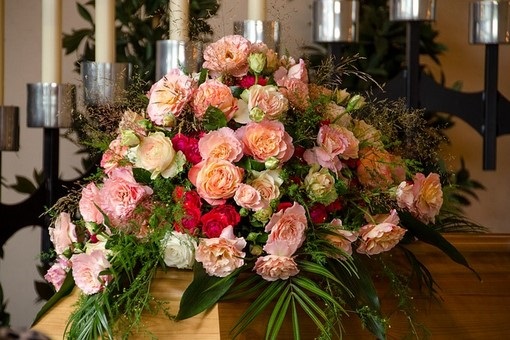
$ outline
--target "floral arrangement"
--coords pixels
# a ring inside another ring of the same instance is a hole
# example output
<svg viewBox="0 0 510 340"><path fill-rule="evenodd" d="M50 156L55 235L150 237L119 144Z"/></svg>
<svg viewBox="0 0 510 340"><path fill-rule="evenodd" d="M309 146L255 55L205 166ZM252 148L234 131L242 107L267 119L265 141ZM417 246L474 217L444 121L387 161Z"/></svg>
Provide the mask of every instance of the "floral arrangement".
<svg viewBox="0 0 510 340"><path fill-rule="evenodd" d="M434 279L405 245L419 239L437 246L462 265L468 266L461 254L439 234L442 226L460 225L463 219L449 204L449 173L441 168L437 151L441 138L421 117L420 111L406 109L401 102L372 101L341 88L340 77L348 72L348 63L327 63L310 73L305 61L278 54L262 43L253 43L236 35L225 37L205 47L203 69L195 75L176 69L154 84L145 96L134 90L122 106L90 109L82 118L89 144L101 152L100 165L78 192L72 192L50 209L54 221L49 230L54 247L54 262L45 277L58 291L43 309L41 315L75 286L83 292L70 319L66 336L73 339L111 338L119 333L125 336L139 325L142 312L160 310L176 321L194 316L225 298L252 294L254 300L233 329L233 338L273 301L266 337L273 338L278 334L284 316L302 308L315 323L320 334L327 339L341 332L341 317L348 311L360 315L364 325L379 338L385 338L387 321L382 313L370 273L392 260L384 255L399 250L411 261L410 271L433 291ZM151 297L149 288L156 271L171 267L194 270L194 279L183 295L179 311L166 310L164 302ZM386 268L385 273L403 299L408 281ZM293 316L295 337L299 338L299 320Z"/></svg>

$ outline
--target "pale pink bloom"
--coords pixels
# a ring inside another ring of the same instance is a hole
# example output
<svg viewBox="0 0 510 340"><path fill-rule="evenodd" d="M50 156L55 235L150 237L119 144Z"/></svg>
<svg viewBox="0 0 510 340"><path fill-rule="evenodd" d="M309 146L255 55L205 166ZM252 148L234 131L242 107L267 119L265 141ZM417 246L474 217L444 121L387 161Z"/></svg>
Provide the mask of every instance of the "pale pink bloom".
<svg viewBox="0 0 510 340"><path fill-rule="evenodd" d="M214 130L201 137L198 143L199 152L203 159L212 158L216 158L226 160L232 162L237 162L243 157L242 145L236 136L234 131L228 127L224 127L217 130Z"/></svg>
<svg viewBox="0 0 510 340"><path fill-rule="evenodd" d="M237 99L233 96L229 87L217 80L213 79L209 79L200 85L197 90L192 101L193 113L198 119L202 119L210 105L215 108L222 110L228 122L232 119L237 110Z"/></svg>
<svg viewBox="0 0 510 340"><path fill-rule="evenodd" d="M359 164L357 170L358 179L362 185L368 188L386 189L394 184L399 183L405 179L405 171L404 164L400 157L392 155L383 149L370 148L364 148L360 154Z"/></svg>
<svg viewBox="0 0 510 340"><path fill-rule="evenodd" d="M257 274L267 281L285 280L292 276L298 275L299 271L296 263L292 257L273 255L267 255L258 258L254 266L253 270L255 270Z"/></svg>
<svg viewBox="0 0 510 340"><path fill-rule="evenodd" d="M317 146L310 149L305 150L303 157L306 163L313 166L316 165L326 168L330 170L335 174L338 175L343 166L338 156L333 155L325 151L322 147Z"/></svg>
<svg viewBox="0 0 510 340"><path fill-rule="evenodd" d="M274 157L282 163L288 161L292 156L294 152L294 147L292 143L292 137L286 132L282 123L278 121L272 121L264 120L259 123L252 122L236 130L236 134L243 144L243 152L254 157L256 161L264 162L271 157Z"/></svg>
<svg viewBox="0 0 510 340"><path fill-rule="evenodd" d="M77 242L76 228L75 224L71 222L71 216L67 213L63 212L58 215L55 221L53 227L49 226L49 233L50 239L54 246L56 251L57 255L63 254L65 250L69 249L72 246L73 242Z"/></svg>
<svg viewBox="0 0 510 340"><path fill-rule="evenodd" d="M305 63L303 59L299 59L299 61L297 64L293 65L288 69L287 76L288 78L297 79L298 79L304 83L308 83L309 81L308 75L308 71Z"/></svg>
<svg viewBox="0 0 510 340"><path fill-rule="evenodd" d="M295 253L298 248L302 245L305 239L305 232L307 228L307 222L306 213L304 207L295 202L292 206L284 210L281 210L273 215L265 227L265 231L270 233L266 244L263 249L267 252L277 249L280 250L285 247L280 243L275 246L271 244L275 242L285 242L288 247L286 256L290 256Z"/></svg>
<svg viewBox="0 0 510 340"><path fill-rule="evenodd" d="M90 182L82 189L81 196L79 203L79 211L83 219L87 222L93 222L98 224L102 224L104 220L103 214L98 207L101 203L101 199L100 190L94 182Z"/></svg>
<svg viewBox="0 0 510 340"><path fill-rule="evenodd" d="M216 238L200 239L199 244L196 250L195 257L196 261L201 262L207 274L213 276L224 277L229 275L236 269L244 265L245 252L242 251L246 245L244 238L237 238L233 233L233 226L228 226L222 230L220 237Z"/></svg>
<svg viewBox="0 0 510 340"><path fill-rule="evenodd" d="M174 72L175 73L170 73L154 84L149 94L149 103L147 108L147 112L151 120L158 125L171 127L175 125L175 117L179 117L183 112L185 107L191 100L196 87L194 80L188 76L183 74L179 74Z"/></svg>
<svg viewBox="0 0 510 340"><path fill-rule="evenodd" d="M104 170L107 175L110 172L115 168L119 166L120 161L124 160L128 150L128 146L122 145L120 137L110 141L109 148L103 153L100 165Z"/></svg>
<svg viewBox="0 0 510 340"><path fill-rule="evenodd" d="M165 178L170 178L175 176L181 171L186 161L183 153L174 149L171 139L162 132L155 132L143 138L135 149L135 167L142 168L150 172L151 172L151 179L155 179L160 175Z"/></svg>
<svg viewBox="0 0 510 340"><path fill-rule="evenodd" d="M414 184L410 183L406 181L402 181L397 188L396 193L396 197L397 205L401 208L405 209L413 213L416 213L416 209L414 205L415 199Z"/></svg>
<svg viewBox="0 0 510 340"><path fill-rule="evenodd" d="M405 234L406 230L392 223L386 223L374 224L369 224L362 227L359 231L361 242L357 250L358 253L373 255L390 250L398 244Z"/></svg>
<svg viewBox="0 0 510 340"><path fill-rule="evenodd" d="M237 102L237 110L234 115L233 120L238 123L243 125L248 123L252 121L250 117L250 116L247 103L242 99L238 99Z"/></svg>
<svg viewBox="0 0 510 340"><path fill-rule="evenodd" d="M230 162L222 159L209 158L193 166L188 173L188 177L191 182L197 189L198 195L212 205L218 205L226 203L226 199L233 197L238 187L242 182L244 174L244 169L236 166Z"/></svg>
<svg viewBox="0 0 510 340"><path fill-rule="evenodd" d="M271 201L280 197L280 192L279 188L284 183L280 175L280 171L276 170L265 170L260 172L252 171L253 179L248 183L259 192L262 200L262 204L263 208L269 208Z"/></svg>
<svg viewBox="0 0 510 340"><path fill-rule="evenodd" d="M203 67L209 70L212 76L226 75L230 75L234 77L241 77L247 74L248 68L247 58L251 50L251 44L249 40L239 35L230 35L222 38L206 47L203 57L204 59Z"/></svg>
<svg viewBox="0 0 510 340"><path fill-rule="evenodd" d="M57 292L61 289L71 265L70 261L66 257L59 256L56 261L48 270L44 276L45 280L52 284Z"/></svg>
<svg viewBox="0 0 510 340"><path fill-rule="evenodd" d="M247 184L241 183L238 187L236 191L234 196L234 200L237 205L246 209L255 210L259 210L267 206L262 198L261 193L257 189L252 186Z"/></svg>
<svg viewBox="0 0 510 340"><path fill-rule="evenodd" d="M276 86L271 85L263 86L257 84L249 87L248 109L250 111L254 108L258 108L264 112L264 118L271 120L279 119L288 109L288 99L280 92Z"/></svg>
<svg viewBox="0 0 510 340"><path fill-rule="evenodd" d="M320 127L316 140L318 146L321 147L324 151L332 156L339 156L344 159L357 158L359 149L359 141L354 137L353 133L346 128L335 124L330 124L328 125L324 125Z"/></svg>
<svg viewBox="0 0 510 340"><path fill-rule="evenodd" d="M76 254L71 257L73 277L77 287L81 289L84 294L91 295L100 292L111 280L111 275L101 275L100 273L109 268L110 264L103 251L97 250L89 254L85 253Z"/></svg>
<svg viewBox="0 0 510 340"><path fill-rule="evenodd" d="M105 179L103 186L100 191L101 199L100 209L106 213L113 225L119 225L121 222L126 220L143 199L152 194L152 190L150 187L139 184L134 178L130 168L117 168L112 171L109 177Z"/></svg>
<svg viewBox="0 0 510 340"><path fill-rule="evenodd" d="M413 190L415 193L415 206L417 217L425 223L435 222L435 216L438 215L443 203L443 194L439 175L435 173L430 173L426 178L422 173L417 173L414 177L414 186Z"/></svg>
<svg viewBox="0 0 510 340"><path fill-rule="evenodd" d="M372 216L368 218L367 219L369 223L373 223L377 224L384 223L389 223L397 225L399 224L400 220L397 212L396 209L391 209L390 213L386 214L379 214Z"/></svg>
<svg viewBox="0 0 510 340"><path fill-rule="evenodd" d="M334 235L327 235L327 240L333 245L337 248L343 250L347 255L352 255L352 243L356 241L358 237L358 233L344 229L342 223L340 219L336 218L331 221L330 225L335 228L333 229Z"/></svg>

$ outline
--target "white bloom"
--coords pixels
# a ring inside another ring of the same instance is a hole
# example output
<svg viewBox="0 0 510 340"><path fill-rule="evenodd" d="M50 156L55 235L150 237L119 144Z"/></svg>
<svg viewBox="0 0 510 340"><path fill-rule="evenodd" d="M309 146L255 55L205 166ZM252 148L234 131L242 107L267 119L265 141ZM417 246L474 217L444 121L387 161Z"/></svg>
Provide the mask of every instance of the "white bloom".
<svg viewBox="0 0 510 340"><path fill-rule="evenodd" d="M195 259L195 250L197 246L197 242L191 235L174 231L167 234L163 241L165 249L164 254L164 261L167 266L182 269L188 269L193 266Z"/></svg>

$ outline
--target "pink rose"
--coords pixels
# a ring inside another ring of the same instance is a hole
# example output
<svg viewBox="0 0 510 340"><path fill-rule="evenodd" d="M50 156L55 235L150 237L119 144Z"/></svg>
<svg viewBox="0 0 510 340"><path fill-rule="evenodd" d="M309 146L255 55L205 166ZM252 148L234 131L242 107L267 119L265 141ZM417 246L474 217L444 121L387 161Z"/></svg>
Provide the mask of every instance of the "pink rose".
<svg viewBox="0 0 510 340"><path fill-rule="evenodd" d="M155 179L159 175L165 178L170 178L175 176L182 170L185 163L185 157L183 153L174 149L171 139L165 136L163 132L155 132L142 139L136 150L136 158L134 166L151 172L151 179Z"/></svg>
<svg viewBox="0 0 510 340"><path fill-rule="evenodd" d="M103 213L97 208L100 204L101 198L100 191L94 182L90 182L82 189L81 196L79 203L79 211L83 218L87 222L94 222L98 224L102 224L104 220Z"/></svg>
<svg viewBox="0 0 510 340"><path fill-rule="evenodd" d="M143 199L152 194L152 190L150 187L141 185L134 179L130 168L118 168L113 170L109 177L105 179L104 184L100 191L101 198L100 207L106 214L114 225L119 225L121 222L126 220Z"/></svg>
<svg viewBox="0 0 510 340"><path fill-rule="evenodd" d="M276 86L268 85L269 86L254 85L249 88L248 107L250 111L254 108L258 108L264 112L264 118L271 120L277 119L287 112L288 108L288 99L280 92Z"/></svg>
<svg viewBox="0 0 510 340"><path fill-rule="evenodd" d="M340 249L348 255L352 255L352 243L356 241L358 237L357 233L355 232L344 229L342 225L342 221L339 219L333 219L330 224L333 228L333 234L327 235L326 239L334 246L339 249Z"/></svg>
<svg viewBox="0 0 510 340"><path fill-rule="evenodd" d="M359 164L357 168L358 179L362 185L368 188L373 188L386 189L394 184L399 183L405 179L405 171L404 164L400 157L392 155L383 149L369 148L364 148L360 154Z"/></svg>
<svg viewBox="0 0 510 340"><path fill-rule="evenodd" d="M226 75L230 75L234 77L241 77L247 74L248 68L247 58L251 49L251 45L250 41L243 37L238 35L230 35L222 38L206 47L203 57L204 59L203 67L209 70L213 76L218 76L222 74Z"/></svg>
<svg viewBox="0 0 510 340"><path fill-rule="evenodd" d="M346 128L335 124L330 124L328 125L323 125L319 130L317 137L317 145L321 148L328 154L332 156L339 156L344 159L353 158L358 158L359 142L354 136L353 133Z"/></svg>
<svg viewBox="0 0 510 340"><path fill-rule="evenodd" d="M91 295L99 292L112 280L110 275L99 274L110 267L110 264L103 251L95 250L89 254L86 253L76 254L71 257L73 278L78 288L80 288L84 294Z"/></svg>
<svg viewBox="0 0 510 340"><path fill-rule="evenodd" d="M224 228L219 238L200 239L195 256L196 260L201 263L208 274L212 276L224 277L229 275L236 269L244 265L245 252L242 251L246 245L244 238L236 238L233 232L233 226Z"/></svg>
<svg viewBox="0 0 510 340"><path fill-rule="evenodd" d="M233 197L243 178L244 170L228 161L214 158L210 158L193 166L188 173L188 177L191 182L197 189L198 195L212 205L217 205L224 204L227 199Z"/></svg>
<svg viewBox="0 0 510 340"><path fill-rule="evenodd" d="M266 207L259 191L252 186L247 184L241 183L238 187L236 191L234 196L234 200L236 204L243 208L253 210L259 210Z"/></svg>
<svg viewBox="0 0 510 340"><path fill-rule="evenodd" d="M61 255L68 249L72 246L73 242L77 242L76 226L71 222L71 218L68 213L62 212L56 219L53 227L49 227L49 231L50 239L53 244L55 248L57 255Z"/></svg>
<svg viewBox="0 0 510 340"><path fill-rule="evenodd" d="M198 146L202 159L213 158L221 159L233 162L237 162L241 159L243 155L241 142L237 138L233 130L227 127L225 127L212 131L203 136L198 142Z"/></svg>
<svg viewBox="0 0 510 340"><path fill-rule="evenodd" d="M47 272L44 276L45 280L52 284L57 292L59 291L63 284L70 268L70 261L64 257L59 256L54 264L49 268Z"/></svg>
<svg viewBox="0 0 510 340"><path fill-rule="evenodd" d="M195 88L195 84L192 78L182 74L170 73L153 85L149 95L149 103L147 108L147 112L152 121L158 125L171 127L175 125L175 117L179 117L182 113L186 104L190 102Z"/></svg>
<svg viewBox="0 0 510 340"><path fill-rule="evenodd" d="M227 121L231 120L237 110L237 99L233 96L229 87L217 80L213 79L209 79L200 85L197 90L192 101L193 113L199 119L203 118L208 108L211 106L220 110L225 114Z"/></svg>
<svg viewBox="0 0 510 340"><path fill-rule="evenodd" d="M286 132L282 123L278 121L267 121L265 120L259 123L252 122L236 130L236 134L243 144L243 149L244 153L253 156L256 161L264 162L271 157L274 157L282 163L288 161L291 157L294 151L294 147L292 143L292 137Z"/></svg>
<svg viewBox="0 0 510 340"><path fill-rule="evenodd" d="M298 275L299 271L297 265L292 257L273 255L267 255L258 258L254 266L253 270L255 270L257 274L267 281L285 280L292 276Z"/></svg>
<svg viewBox="0 0 510 340"><path fill-rule="evenodd" d="M307 227L307 222L306 213L304 207L295 202L290 208L275 213L265 227L265 231L270 233L264 249L269 255L276 251L286 251L286 253L279 253L275 255L283 256L292 256L303 243L305 239L305 231ZM279 242L285 243L285 245L280 243Z"/></svg>
<svg viewBox="0 0 510 340"><path fill-rule="evenodd" d="M369 224L362 227L359 231L361 243L357 249L357 252L362 254L373 255L390 250L391 249L398 244L405 234L406 230L392 223L386 223L374 224Z"/></svg>

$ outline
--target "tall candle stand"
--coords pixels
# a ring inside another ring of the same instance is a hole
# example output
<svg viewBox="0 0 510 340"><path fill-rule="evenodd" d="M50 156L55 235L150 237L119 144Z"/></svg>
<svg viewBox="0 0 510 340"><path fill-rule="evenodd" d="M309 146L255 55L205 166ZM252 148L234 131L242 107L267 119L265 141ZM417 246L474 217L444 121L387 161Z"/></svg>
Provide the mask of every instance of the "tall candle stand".
<svg viewBox="0 0 510 340"><path fill-rule="evenodd" d="M261 42L265 43L268 47L276 52L279 52L280 46L280 40L281 30L279 21L257 20L234 21L233 33L237 35L242 35L248 40L253 43Z"/></svg>
<svg viewBox="0 0 510 340"><path fill-rule="evenodd" d="M172 39L170 40L160 40L156 42L156 60L155 81L159 80L173 69L179 69L189 73L198 71L202 62L202 45L200 42L185 40L178 40Z"/></svg>

